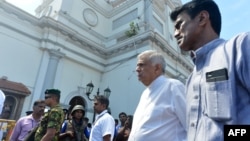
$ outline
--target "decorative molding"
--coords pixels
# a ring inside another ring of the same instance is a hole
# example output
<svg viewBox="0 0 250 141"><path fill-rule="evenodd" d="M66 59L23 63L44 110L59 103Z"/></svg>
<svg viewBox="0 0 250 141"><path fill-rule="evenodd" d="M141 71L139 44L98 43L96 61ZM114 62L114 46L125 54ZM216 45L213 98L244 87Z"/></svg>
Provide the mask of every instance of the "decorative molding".
<svg viewBox="0 0 250 141"><path fill-rule="evenodd" d="M154 13L160 17L163 21L166 21L168 15L165 15L165 12L161 11L157 5L153 5L153 9ZM165 11L165 8L164 9Z"/></svg>
<svg viewBox="0 0 250 141"><path fill-rule="evenodd" d="M99 5L98 0L97 1L89 0L81 0L83 1L90 6L95 10L107 18L110 18L122 12L127 9L127 8L132 6L140 2L142 1L140 0L129 0L125 3L127 4L120 5L119 7L108 10L103 8L102 5Z"/></svg>
<svg viewBox="0 0 250 141"><path fill-rule="evenodd" d="M65 54L61 52L60 53L60 49L54 50L56 49L49 49L48 51L50 55L51 59L53 59L59 61L60 59L61 58L65 56Z"/></svg>
<svg viewBox="0 0 250 141"><path fill-rule="evenodd" d="M98 17L94 10L90 9L91 8L87 8L83 10L83 17L86 23L93 27L97 25L98 23Z"/></svg>
<svg viewBox="0 0 250 141"><path fill-rule="evenodd" d="M50 16L50 15L52 11L52 6L47 6L49 7L46 7L42 13L41 17L42 16Z"/></svg>
<svg viewBox="0 0 250 141"><path fill-rule="evenodd" d="M56 25L52 23L55 21L49 19L48 21L46 20L44 21L47 27L52 28L57 31L67 36L72 40L75 42L80 43L82 48L91 52L96 55L105 59L108 59L124 53L126 52L133 51L134 47L130 45L133 44L137 45L143 42L148 41L154 42L165 52L174 60L176 60L177 56L179 56L178 54L169 44L162 36L151 30L146 32L144 32L130 38L128 38L106 49L99 46L93 42L87 41L86 38L78 34L77 34L71 30L64 30L68 28L66 28L61 24L57 24L57 26L54 26ZM190 62L189 62L184 58L179 58L179 60L177 60L180 64L184 65L185 68L190 71L193 68ZM70 51L70 49L62 44L58 45L65 48L63 49Z"/></svg>
<svg viewBox="0 0 250 141"><path fill-rule="evenodd" d="M153 5L157 7L157 9L158 9L162 12L164 12L165 8L165 4L164 0L157 0L152 2L155 4Z"/></svg>
<svg viewBox="0 0 250 141"><path fill-rule="evenodd" d="M148 41L157 43L157 44L164 52L168 53L171 58L177 61L188 70L192 70L193 67L191 63L184 58L179 58L177 53L162 36L152 31L143 32L130 38L124 40L116 43L115 45L111 46L105 48L104 46L93 41L84 36L77 31L76 31L64 24L48 17L44 17L37 19L24 13L19 10L15 10L15 8L10 6L5 7L0 5L0 9L3 9L12 16L13 16L33 24L33 25L38 27L42 30L43 29L50 29L50 31L57 31L57 33L50 32L49 34L57 34L59 33L63 35L72 43L76 44L79 48L83 50L83 52L78 52L68 47L64 43L56 42L51 39L42 39L23 32L22 30L12 26L2 23L2 25L8 27L6 28L11 28L17 32L23 33L25 35L36 40L41 40L41 42L54 44L56 46L73 53L84 58L88 59L101 65L106 65L103 63L97 62L94 58L90 58L84 54L84 50L92 53L104 59L109 59L111 58L127 52L134 51L134 45L139 46L139 45ZM14 12L10 10L14 8ZM86 30L86 32L92 32L87 30ZM5 12L0 12L3 13Z"/></svg>

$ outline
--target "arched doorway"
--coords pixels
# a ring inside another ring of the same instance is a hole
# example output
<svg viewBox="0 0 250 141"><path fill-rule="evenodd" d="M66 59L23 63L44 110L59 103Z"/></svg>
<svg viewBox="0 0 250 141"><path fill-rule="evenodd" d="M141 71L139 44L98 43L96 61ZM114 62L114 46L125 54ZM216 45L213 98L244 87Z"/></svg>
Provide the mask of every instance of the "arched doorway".
<svg viewBox="0 0 250 141"><path fill-rule="evenodd" d="M69 108L69 113L70 113L74 106L77 105L82 105L85 109L86 107L86 106L84 98L83 98L80 96L76 96L72 98L69 103L70 107Z"/></svg>
<svg viewBox="0 0 250 141"><path fill-rule="evenodd" d="M26 96L29 96L31 93L27 87L24 84L17 82L10 81L6 78L8 77L3 77L1 78L0 79L0 88L3 92L5 95L5 100L3 109L2 113L1 118L15 120L19 119L20 117L23 106L24 101Z"/></svg>
<svg viewBox="0 0 250 141"><path fill-rule="evenodd" d="M16 108L16 101L14 97L10 96L6 96L3 109L1 116L2 119L11 119L14 117L12 116Z"/></svg>

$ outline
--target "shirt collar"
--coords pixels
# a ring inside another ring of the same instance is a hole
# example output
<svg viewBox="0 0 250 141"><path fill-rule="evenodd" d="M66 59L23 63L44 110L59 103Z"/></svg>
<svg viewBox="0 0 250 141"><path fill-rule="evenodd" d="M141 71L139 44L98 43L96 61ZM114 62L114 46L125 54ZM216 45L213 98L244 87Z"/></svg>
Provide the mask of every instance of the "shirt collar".
<svg viewBox="0 0 250 141"><path fill-rule="evenodd" d="M158 76L155 80L154 79L148 87L150 89L155 88L153 87L158 87L159 86L159 82L160 84L162 79L163 81L165 76L163 75L159 75L161 76Z"/></svg>
<svg viewBox="0 0 250 141"><path fill-rule="evenodd" d="M218 38L216 39L215 39L209 42L203 46L194 51L193 52L192 50L190 55L194 63L196 63L196 61L205 56L206 56L206 54L210 53L208 52L216 48L217 47L219 47L217 46L226 40L219 38Z"/></svg>
<svg viewBox="0 0 250 141"><path fill-rule="evenodd" d="M194 63L195 63L196 57L195 51L191 51L190 54L190 56Z"/></svg>
<svg viewBox="0 0 250 141"><path fill-rule="evenodd" d="M103 111L98 115L97 116L97 117L101 117L102 116L106 113L108 112L107 109Z"/></svg>
<svg viewBox="0 0 250 141"><path fill-rule="evenodd" d="M105 114L108 113L107 109L101 112L101 113L97 115L95 119L97 119L94 121L96 121L100 118Z"/></svg>

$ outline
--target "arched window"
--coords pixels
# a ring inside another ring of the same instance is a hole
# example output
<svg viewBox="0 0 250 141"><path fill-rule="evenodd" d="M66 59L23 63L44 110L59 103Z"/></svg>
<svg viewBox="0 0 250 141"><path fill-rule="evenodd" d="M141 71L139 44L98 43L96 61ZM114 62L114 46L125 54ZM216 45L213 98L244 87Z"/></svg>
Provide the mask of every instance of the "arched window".
<svg viewBox="0 0 250 141"><path fill-rule="evenodd" d="M16 107L16 101L14 97L10 96L6 96L3 109L1 116L2 119L13 119L13 112L15 111Z"/></svg>
<svg viewBox="0 0 250 141"><path fill-rule="evenodd" d="M85 109L86 106L84 100L81 96L76 96L72 98L69 103L70 107L69 110L69 114L70 112L75 105L82 105Z"/></svg>

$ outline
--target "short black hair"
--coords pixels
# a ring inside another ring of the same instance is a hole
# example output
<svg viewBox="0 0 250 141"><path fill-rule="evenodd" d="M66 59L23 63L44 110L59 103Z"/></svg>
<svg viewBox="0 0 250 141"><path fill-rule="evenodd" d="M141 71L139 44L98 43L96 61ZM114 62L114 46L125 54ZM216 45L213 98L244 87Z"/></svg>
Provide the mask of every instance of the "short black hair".
<svg viewBox="0 0 250 141"><path fill-rule="evenodd" d="M26 115L29 115L33 113L33 111L26 111Z"/></svg>
<svg viewBox="0 0 250 141"><path fill-rule="evenodd" d="M115 123L117 123L118 125L119 121L118 119L117 119L115 119Z"/></svg>
<svg viewBox="0 0 250 141"><path fill-rule="evenodd" d="M121 115L125 115L127 118L127 114L125 112L121 112L120 114L119 112L119 118Z"/></svg>
<svg viewBox="0 0 250 141"><path fill-rule="evenodd" d="M41 103L45 103L45 101L43 100L36 100L33 104L33 106L36 106Z"/></svg>
<svg viewBox="0 0 250 141"><path fill-rule="evenodd" d="M170 17L172 21L176 21L177 18L179 14L183 12L187 13L190 17L192 19L194 19L200 12L204 10L208 12L209 14L209 18L211 22L211 25L214 31L219 35L220 35L221 29L221 14L217 4L212 0L193 0L181 6L176 8L175 10L171 12Z"/></svg>
<svg viewBox="0 0 250 141"><path fill-rule="evenodd" d="M95 100L96 100L102 104L106 105L107 110L109 105L109 100L106 96L102 95L96 95L94 96Z"/></svg>
<svg viewBox="0 0 250 141"><path fill-rule="evenodd" d="M89 123L88 122L87 127L91 128L93 126L91 125L93 124Z"/></svg>

